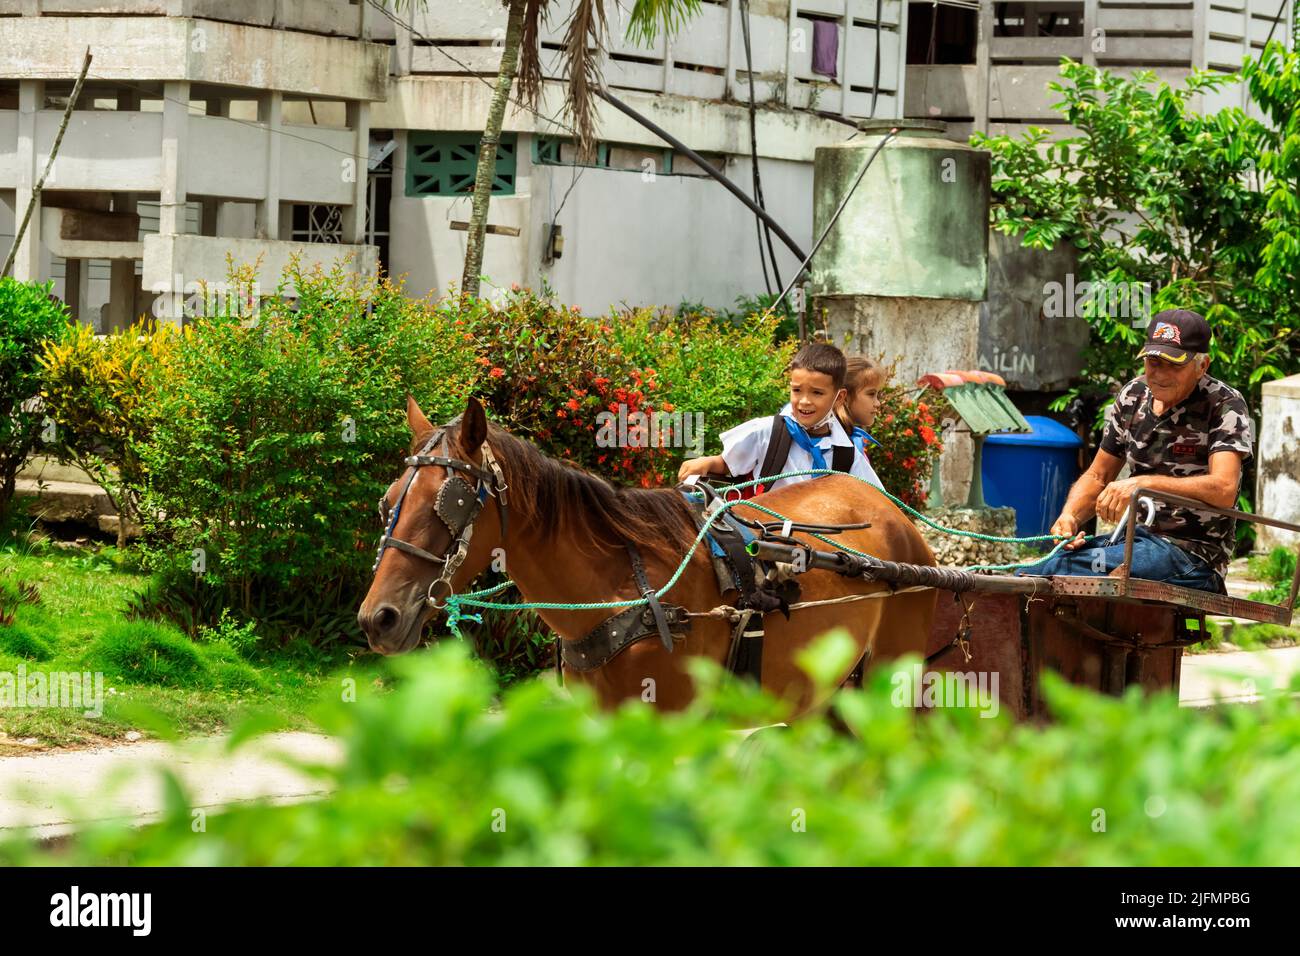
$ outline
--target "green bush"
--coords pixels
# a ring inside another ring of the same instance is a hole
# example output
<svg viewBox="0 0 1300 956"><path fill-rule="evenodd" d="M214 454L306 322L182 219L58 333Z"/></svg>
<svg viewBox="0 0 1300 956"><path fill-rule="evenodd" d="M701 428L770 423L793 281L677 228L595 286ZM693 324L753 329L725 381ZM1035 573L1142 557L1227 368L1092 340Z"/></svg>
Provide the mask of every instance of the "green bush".
<svg viewBox="0 0 1300 956"><path fill-rule="evenodd" d="M1269 582L1271 587L1250 594L1251 600L1277 604L1288 599L1290 595L1290 587L1296 571L1297 557L1295 551L1277 546L1267 555L1250 557L1247 562L1249 574L1256 579Z"/></svg>
<svg viewBox="0 0 1300 956"><path fill-rule="evenodd" d="M113 622L87 649L86 656L91 665L118 679L135 684L202 689L242 689L259 687L263 683L256 670L243 661L233 647L220 643L198 645L169 624L143 621Z"/></svg>
<svg viewBox="0 0 1300 956"><path fill-rule="evenodd" d="M5 526L10 517L17 473L38 445L42 435L44 413L23 409L29 400L37 398L40 390L38 357L46 342L61 340L68 328L68 316L65 307L52 298L52 283L41 285L23 283L3 276L0 280L0 526Z"/></svg>
<svg viewBox="0 0 1300 956"><path fill-rule="evenodd" d="M54 657L54 649L49 641L28 624L19 621L7 626L0 625L0 651L15 657L36 661L45 661Z"/></svg>
<svg viewBox="0 0 1300 956"><path fill-rule="evenodd" d="M87 650L88 657L98 669L132 683L178 687L206 686L208 682L207 665L199 648L186 637L170 626L148 622L116 622L108 627Z"/></svg>
<svg viewBox="0 0 1300 956"><path fill-rule="evenodd" d="M238 609L247 620L258 606L273 608L295 601L334 608L341 595L354 595L368 583L375 529L374 503L399 470L410 439L405 414L406 395L415 394L431 419L439 422L461 409L479 374L472 343L450 325L448 314L407 298L388 281L363 280L340 271L304 274L294 267L284 277L298 288L297 307L278 297L268 301L253 324L211 309L188 330L160 388L156 425L140 454L148 478L142 495L151 566L171 581L193 569L223 593L222 605ZM349 636L360 638L353 622Z"/></svg>
<svg viewBox="0 0 1300 956"><path fill-rule="evenodd" d="M698 313L673 316L640 309L611 319L614 343L643 368L655 370L661 407L671 413L680 412L685 416L701 415L705 430L702 449L674 449L674 456L662 464L663 477L673 481L680 459L713 452L720 447L719 434L749 419L777 414L790 397L785 369L798 344L792 339L773 345L773 334L778 320L754 314L735 325L719 323Z"/></svg>
<svg viewBox="0 0 1300 956"><path fill-rule="evenodd" d="M546 680L512 687L499 710L491 707L496 683L453 642L432 653L393 660L397 679L381 690L365 682L355 703L330 703L321 724L345 745L341 764L320 771L332 794L306 803L229 808L196 837L185 789L173 776L170 812L161 824L139 828L109 825L81 831L56 859L80 865L111 859L134 865L1130 865L1295 865L1300 854L1300 707L1285 695L1213 713L1181 708L1172 695L1104 697L1050 678L1043 687L1056 719L1046 726L983 718L973 709L937 710L923 716L891 704L891 676L881 671L864 691L843 694L836 711L857 737L838 734L821 718L763 731L743 744L732 730L780 717L780 707L743 684L717 683L716 668L700 667L704 696L685 714L661 715L638 699L614 713L595 713L586 694L557 695ZM31 846L11 842L0 854L5 862L48 862Z"/></svg>

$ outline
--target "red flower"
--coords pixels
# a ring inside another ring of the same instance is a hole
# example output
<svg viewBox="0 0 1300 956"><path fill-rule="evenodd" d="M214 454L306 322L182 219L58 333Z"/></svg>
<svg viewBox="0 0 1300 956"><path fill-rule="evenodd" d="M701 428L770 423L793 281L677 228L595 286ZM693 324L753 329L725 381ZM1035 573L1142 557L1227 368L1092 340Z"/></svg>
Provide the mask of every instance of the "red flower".
<svg viewBox="0 0 1300 956"><path fill-rule="evenodd" d="M923 425L919 429L919 433L926 445L930 445L934 443L936 439L936 436L933 430L927 426Z"/></svg>
<svg viewBox="0 0 1300 956"><path fill-rule="evenodd" d="M486 366L491 364L490 360L485 357L481 356L476 359L478 364Z"/></svg>
<svg viewBox="0 0 1300 956"><path fill-rule="evenodd" d="M493 367L489 373L491 377L496 378L500 378L506 374L503 368L497 367Z"/></svg>
<svg viewBox="0 0 1300 956"><path fill-rule="evenodd" d="M562 419L567 418L566 413L562 408L557 411L557 417Z"/></svg>
<svg viewBox="0 0 1300 956"><path fill-rule="evenodd" d="M913 470L916 465L916 459L912 457L907 457L902 464L906 470Z"/></svg>
<svg viewBox="0 0 1300 956"><path fill-rule="evenodd" d="M914 435L913 429L907 427L902 433L903 436L910 437Z"/></svg>
<svg viewBox="0 0 1300 956"><path fill-rule="evenodd" d="M578 411L581 407L579 402L575 399L570 399L566 404L569 409L573 411Z"/></svg>

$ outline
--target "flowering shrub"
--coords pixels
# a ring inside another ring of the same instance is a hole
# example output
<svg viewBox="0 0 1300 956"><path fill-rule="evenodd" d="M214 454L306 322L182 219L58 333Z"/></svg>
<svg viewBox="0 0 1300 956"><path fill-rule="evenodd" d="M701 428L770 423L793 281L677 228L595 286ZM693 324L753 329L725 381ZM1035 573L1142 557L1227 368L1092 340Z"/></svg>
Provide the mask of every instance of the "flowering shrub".
<svg viewBox="0 0 1300 956"><path fill-rule="evenodd" d="M901 500L917 509L925 507L931 472L937 462L943 446L937 429L947 403L941 397L936 404L933 393L923 395L924 401L909 397L907 389L898 384L888 384L881 391L881 410L870 432L881 444L869 451L869 458L885 488Z"/></svg>
<svg viewBox="0 0 1300 956"><path fill-rule="evenodd" d="M512 292L502 306L488 302L450 299L444 305L451 323L477 351L476 362L484 373L477 392L487 405L493 419L519 437L535 441L546 453L587 469L616 482L649 486L661 483L669 453L664 447L650 447L649 436L637 431L638 413L650 415L660 408L658 375L654 367L641 367L615 342L613 319L584 317L577 307L565 307L528 289ZM601 412L620 413L628 423L620 437L617 429L602 428Z"/></svg>

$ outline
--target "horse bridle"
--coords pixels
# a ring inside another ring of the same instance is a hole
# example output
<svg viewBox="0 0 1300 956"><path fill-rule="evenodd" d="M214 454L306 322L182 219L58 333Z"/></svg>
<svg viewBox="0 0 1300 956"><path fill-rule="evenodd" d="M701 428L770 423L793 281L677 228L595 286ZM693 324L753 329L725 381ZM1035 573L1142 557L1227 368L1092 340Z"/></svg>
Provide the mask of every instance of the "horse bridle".
<svg viewBox="0 0 1300 956"><path fill-rule="evenodd" d="M507 530L506 498L504 493L508 487L502 470L486 441L481 447L485 469L468 462L448 457L448 430L457 419L439 429L416 455L403 459L411 471L390 513L386 514L386 495L379 500L379 515L385 525L371 573L376 573L386 549L391 547L442 566L442 573L430 585L424 602L437 609L443 606L433 594L441 584L447 588L442 600L454 593L450 580L466 558L475 520L490 493L497 498L503 541ZM451 542L443 556L437 556L408 542L393 537L392 533L399 518L403 502L421 466L434 465L447 468L448 474L436 497L435 512L449 531ZM428 451L441 440L442 455L427 455ZM463 472L478 479L475 488L457 472Z"/></svg>

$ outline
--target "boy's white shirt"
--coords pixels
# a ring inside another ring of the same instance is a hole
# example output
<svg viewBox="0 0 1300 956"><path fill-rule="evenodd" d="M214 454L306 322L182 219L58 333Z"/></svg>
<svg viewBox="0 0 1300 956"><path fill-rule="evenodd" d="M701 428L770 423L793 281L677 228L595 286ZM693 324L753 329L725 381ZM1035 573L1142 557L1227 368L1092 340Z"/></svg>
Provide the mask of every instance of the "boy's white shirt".
<svg viewBox="0 0 1300 956"><path fill-rule="evenodd" d="M723 446L722 456L732 476L751 473L759 469L765 459L772 426L771 416L748 421L720 435ZM831 460L833 446L853 446L851 438L834 415L830 422L830 434L813 439L821 448L828 465ZM811 454L792 441L786 461L780 472L812 470L815 466ZM883 486L865 455L855 452L850 474L867 481L883 490ZM769 490L811 479L818 476L800 476L775 481ZM792 407L788 402L780 414L793 417Z"/></svg>

